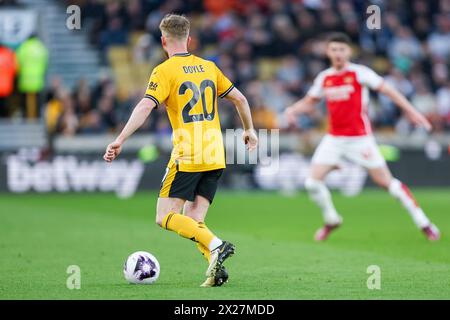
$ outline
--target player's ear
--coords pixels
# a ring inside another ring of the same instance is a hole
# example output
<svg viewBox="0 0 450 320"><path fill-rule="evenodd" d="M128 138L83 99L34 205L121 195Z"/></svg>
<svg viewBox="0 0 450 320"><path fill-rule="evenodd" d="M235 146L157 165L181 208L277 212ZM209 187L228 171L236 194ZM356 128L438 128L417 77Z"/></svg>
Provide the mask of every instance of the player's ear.
<svg viewBox="0 0 450 320"><path fill-rule="evenodd" d="M187 41L187 48L189 48L190 44L192 39L191 36L188 36Z"/></svg>
<svg viewBox="0 0 450 320"><path fill-rule="evenodd" d="M166 40L163 35L162 37L161 35L161 42L163 49L166 45Z"/></svg>

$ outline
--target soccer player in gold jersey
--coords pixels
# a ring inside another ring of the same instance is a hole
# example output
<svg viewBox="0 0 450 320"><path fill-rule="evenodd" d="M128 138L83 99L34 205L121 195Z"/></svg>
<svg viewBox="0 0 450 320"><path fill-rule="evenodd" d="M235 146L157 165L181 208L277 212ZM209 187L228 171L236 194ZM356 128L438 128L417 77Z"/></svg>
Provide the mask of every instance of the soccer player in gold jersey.
<svg viewBox="0 0 450 320"><path fill-rule="evenodd" d="M233 102L240 116L244 130L243 139L250 151L257 147L258 140L253 127L250 110L247 100L214 63L191 54L187 49L191 39L189 35L190 23L184 16L169 14L164 17L160 24L162 46L167 55L168 59L156 67L151 74L145 96L135 107L126 125L115 141L107 146L104 158L107 162L113 161L120 153L124 142L142 125L153 109L165 103L172 130L173 150L162 182L157 204L156 223L164 229L176 232L183 237L197 242L198 248L208 261L207 278L202 287L221 286L229 277L222 263L235 252L235 246L227 241L223 241L208 229L204 222L209 207L213 200L219 179L225 167L225 156L216 98L226 98Z"/></svg>

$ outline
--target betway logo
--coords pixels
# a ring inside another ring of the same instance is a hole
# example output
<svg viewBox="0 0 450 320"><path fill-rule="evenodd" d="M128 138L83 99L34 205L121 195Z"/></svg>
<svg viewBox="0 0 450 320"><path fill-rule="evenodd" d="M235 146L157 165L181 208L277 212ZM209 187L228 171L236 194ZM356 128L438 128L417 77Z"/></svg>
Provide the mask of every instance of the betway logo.
<svg viewBox="0 0 450 320"><path fill-rule="evenodd" d="M144 167L142 163L137 160L132 161L122 160L118 160L108 165L103 161L95 161L79 160L74 156L57 156L51 161L42 161L31 164L17 156L10 156L7 160L7 179L8 189L13 192L24 192L33 190L39 192L48 192L52 191L63 192L73 191L77 192L86 191L98 191L107 192L114 191L120 197L129 197L135 193L144 171Z"/></svg>

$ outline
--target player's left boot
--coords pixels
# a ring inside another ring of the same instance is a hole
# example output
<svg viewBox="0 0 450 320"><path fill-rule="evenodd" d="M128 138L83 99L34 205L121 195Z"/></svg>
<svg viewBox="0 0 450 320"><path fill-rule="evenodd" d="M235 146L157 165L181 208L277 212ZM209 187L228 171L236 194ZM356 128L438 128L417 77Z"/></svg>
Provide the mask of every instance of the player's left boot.
<svg viewBox="0 0 450 320"><path fill-rule="evenodd" d="M317 241L322 241L326 240L329 236L331 232L338 228L341 224L342 223L337 223L339 224L334 224L332 225L326 224L315 233L314 239Z"/></svg>
<svg viewBox="0 0 450 320"><path fill-rule="evenodd" d="M423 233L425 234L428 240L432 241L436 241L440 239L440 232L438 228L433 224L431 224L423 228L422 229Z"/></svg>
<svg viewBox="0 0 450 320"><path fill-rule="evenodd" d="M226 266L221 265L216 272L214 279L215 280L214 285L215 286L220 286L227 282L229 277L228 273L225 267Z"/></svg>
<svg viewBox="0 0 450 320"><path fill-rule="evenodd" d="M228 273L223 265L219 266L214 277L208 277L205 281L201 286L202 287L216 287L221 286L228 281L229 275L228 277Z"/></svg>
<svg viewBox="0 0 450 320"><path fill-rule="evenodd" d="M234 254L235 250L235 246L231 243L227 241L223 241L221 245L212 251L211 250L210 259L210 263L206 272L206 276L209 277L214 277L216 273L220 268L218 267L222 266L223 262L232 255Z"/></svg>

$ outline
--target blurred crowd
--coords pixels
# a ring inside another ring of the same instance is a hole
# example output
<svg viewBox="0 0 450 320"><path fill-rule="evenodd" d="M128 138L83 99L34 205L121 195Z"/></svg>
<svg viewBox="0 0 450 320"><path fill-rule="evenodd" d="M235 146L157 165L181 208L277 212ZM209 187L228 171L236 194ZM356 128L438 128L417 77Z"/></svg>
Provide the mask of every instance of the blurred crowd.
<svg viewBox="0 0 450 320"><path fill-rule="evenodd" d="M12 48L0 43L0 117L9 117L15 113L16 109L20 109L20 112L28 117L36 117L38 113L39 95L44 89L46 82L46 73L48 62L48 51L44 44L35 34L32 34L16 48ZM14 107L21 106L18 108Z"/></svg>
<svg viewBox="0 0 450 320"><path fill-rule="evenodd" d="M104 65L109 66L108 49L117 46L131 46L133 62L155 66L165 58L160 46L159 22L166 13L183 13L191 19L191 52L214 61L250 100L256 128L285 128L283 110L306 93L315 76L328 65L324 52L324 35L331 31L345 31L354 42L354 61L370 66L408 97L416 107L429 118L437 132L450 129L450 0L369 0L246 0L127 0L78 0L65 2L82 6L83 22L89 26L90 41L101 52ZM89 87L83 79L72 92L62 89L58 79L53 79L49 85L46 109L50 130L67 134L118 131L124 125L133 106L142 96L146 84L124 97L117 96L117 83L112 76L102 75L96 87ZM409 134L413 129L389 99L372 92L370 116L376 129ZM322 103L314 114L299 117L299 130L323 129L325 108ZM142 130L160 133L171 132L163 109L159 108ZM235 111L224 101L220 101L221 120L224 128L234 127L238 121ZM381 28L372 30L367 27L367 6L375 4L381 8Z"/></svg>

